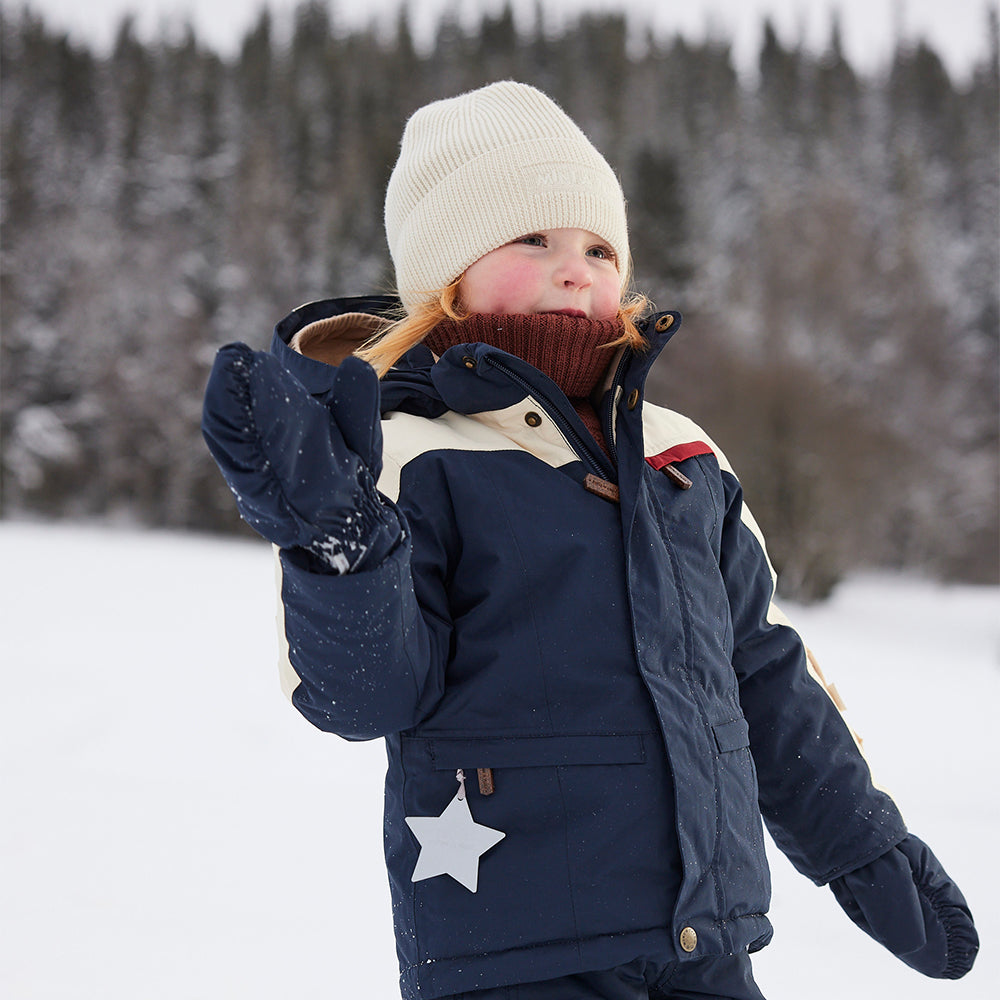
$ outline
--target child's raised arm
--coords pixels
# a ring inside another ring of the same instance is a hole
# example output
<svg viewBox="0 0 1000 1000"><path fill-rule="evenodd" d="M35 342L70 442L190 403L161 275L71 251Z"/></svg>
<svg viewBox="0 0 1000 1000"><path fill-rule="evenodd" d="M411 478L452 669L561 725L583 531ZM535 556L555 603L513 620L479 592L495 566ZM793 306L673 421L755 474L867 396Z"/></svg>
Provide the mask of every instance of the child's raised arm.
<svg viewBox="0 0 1000 1000"><path fill-rule="evenodd" d="M278 547L282 570L283 658L290 667L288 693L297 709L317 727L353 739L374 738L409 727L436 697L440 682L433 666L442 659L431 652L444 641L423 621L410 577L410 546L402 513L375 488L383 464L378 381L369 364L348 356L337 369L321 403L275 357L235 343L219 351L206 391L202 426L206 441L236 499L241 515L255 530Z"/></svg>

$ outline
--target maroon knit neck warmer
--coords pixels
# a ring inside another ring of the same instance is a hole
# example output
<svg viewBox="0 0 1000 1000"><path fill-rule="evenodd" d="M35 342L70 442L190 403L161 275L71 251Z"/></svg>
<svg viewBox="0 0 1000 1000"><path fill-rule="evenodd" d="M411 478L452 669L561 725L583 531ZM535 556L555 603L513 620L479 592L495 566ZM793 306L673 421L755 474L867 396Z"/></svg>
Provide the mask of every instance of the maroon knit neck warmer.
<svg viewBox="0 0 1000 1000"><path fill-rule="evenodd" d="M461 321L444 320L424 338L424 342L438 357L455 344L484 343L521 358L550 378L566 395L595 439L604 451L608 450L601 431L599 419L589 398L614 357L614 350L601 347L622 337L623 329L619 320L598 321L554 314L510 315L474 314Z"/></svg>
<svg viewBox="0 0 1000 1000"><path fill-rule="evenodd" d="M424 342L439 356L450 347L462 343L484 343L523 359L554 381L570 400L590 396L612 359L615 350L598 348L622 337L623 330L618 320L596 321L554 314L512 315L474 314L461 321L444 320L425 337Z"/></svg>

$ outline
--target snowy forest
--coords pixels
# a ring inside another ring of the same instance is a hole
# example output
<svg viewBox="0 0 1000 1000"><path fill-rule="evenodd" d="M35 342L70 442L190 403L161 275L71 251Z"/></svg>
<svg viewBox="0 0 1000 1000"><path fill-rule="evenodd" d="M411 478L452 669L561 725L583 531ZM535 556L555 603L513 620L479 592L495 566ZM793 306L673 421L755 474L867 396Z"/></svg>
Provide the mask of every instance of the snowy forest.
<svg viewBox="0 0 1000 1000"><path fill-rule="evenodd" d="M288 30L279 31L265 9L233 58L207 48L192 30L145 42L126 18L111 51L99 54L51 29L30 7L0 7L0 308L0 516L97 520L215 532L247 532L199 436L201 394L216 347L235 338L264 349L275 321L304 300L392 289L381 201L406 117L425 102L508 77L546 90L577 120L619 173L627 196L637 286L660 307L682 310L685 324L654 369L648 396L702 422L739 472L787 596L820 599L850 570L877 567L910 570L948 581L995 582L998 578L1000 82L997 9L983 11L989 54L962 80L952 78L929 42L899 42L885 71L860 75L844 56L835 19L822 54L782 41L768 22L761 23L758 70L750 80L736 72L727 43L647 36L640 45L623 15L587 14L553 33L515 21L509 8L470 27L444 16L430 47L416 46L404 10L392 30L337 31L326 3L298 5Z"/></svg>

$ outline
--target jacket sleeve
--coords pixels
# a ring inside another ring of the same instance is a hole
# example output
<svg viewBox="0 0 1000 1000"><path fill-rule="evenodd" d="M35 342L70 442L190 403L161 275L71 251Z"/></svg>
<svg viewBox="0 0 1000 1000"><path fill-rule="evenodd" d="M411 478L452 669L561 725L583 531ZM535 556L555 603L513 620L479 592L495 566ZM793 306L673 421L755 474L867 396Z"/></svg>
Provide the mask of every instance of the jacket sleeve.
<svg viewBox="0 0 1000 1000"><path fill-rule="evenodd" d="M741 705L749 725L751 750L758 773L760 809L772 836L797 869L820 885L875 859L904 838L907 830L892 798L875 787L860 746L798 634L773 603L775 582L759 529L743 503L741 487L731 471L723 470L727 506L723 528L721 566L729 596L734 634L733 664L739 685Z"/></svg>
<svg viewBox="0 0 1000 1000"><path fill-rule="evenodd" d="M340 575L312 572L290 551L278 552L278 592L279 669L283 689L294 705L313 725L351 740L370 739L410 729L428 715L441 697L452 629L444 580L447 542L423 524L420 513L400 498L399 507L407 519L405 541L380 563L368 570Z"/></svg>

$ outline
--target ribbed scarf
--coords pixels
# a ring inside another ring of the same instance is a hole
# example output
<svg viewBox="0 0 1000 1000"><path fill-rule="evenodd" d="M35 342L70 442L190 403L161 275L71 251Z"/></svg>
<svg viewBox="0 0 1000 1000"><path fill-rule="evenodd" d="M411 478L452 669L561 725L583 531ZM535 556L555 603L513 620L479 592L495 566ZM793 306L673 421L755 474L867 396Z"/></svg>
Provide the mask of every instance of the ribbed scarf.
<svg viewBox="0 0 1000 1000"><path fill-rule="evenodd" d="M613 349L599 349L604 345L620 338L623 331L618 320L598 321L553 314L509 315L474 314L463 321L444 320L425 337L424 342L438 357L455 344L485 343L518 357L535 367L549 378L564 392L585 425L604 452L609 454L602 432L599 418L590 397L614 356Z"/></svg>

